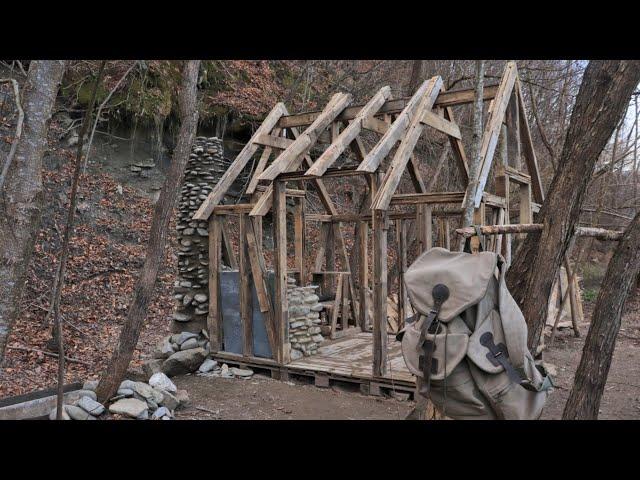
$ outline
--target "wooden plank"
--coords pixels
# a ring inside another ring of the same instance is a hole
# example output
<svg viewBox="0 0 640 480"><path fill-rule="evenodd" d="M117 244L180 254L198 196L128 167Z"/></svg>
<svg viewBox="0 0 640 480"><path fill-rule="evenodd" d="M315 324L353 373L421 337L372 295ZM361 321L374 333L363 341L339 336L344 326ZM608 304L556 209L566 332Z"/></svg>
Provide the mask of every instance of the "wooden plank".
<svg viewBox="0 0 640 480"><path fill-rule="evenodd" d="M260 309L263 314L264 322L271 351L274 358L276 354L276 329L271 298L268 292L266 278L266 274L261 247L257 241L257 229L255 218L251 223L246 224L246 231L247 245L252 276L258 298Z"/></svg>
<svg viewBox="0 0 640 480"><path fill-rule="evenodd" d="M516 88L510 98L506 113L506 136L507 158L507 165L511 166L517 170L521 170L521 148L520 141L519 118L518 92ZM518 84L518 80L516 80L516 85Z"/></svg>
<svg viewBox="0 0 640 480"><path fill-rule="evenodd" d="M205 200L193 216L193 220L205 220L210 216L213 207L219 204L230 187L244 168L249 160L259 147L255 142L256 138L265 133L270 133L283 115L287 113L283 103L278 103L271 111L239 154L231 165L223 175Z"/></svg>
<svg viewBox="0 0 640 480"><path fill-rule="evenodd" d="M391 206L398 205L428 204L441 203L449 203L460 204L464 197L464 192L438 192L434 193L423 193L401 194L396 194L392 196L390 204Z"/></svg>
<svg viewBox="0 0 640 480"><path fill-rule="evenodd" d="M351 94L344 94L339 92L334 95L323 111L305 131L297 137L293 143L277 157L271 165L260 175L259 179L272 181L281 173L295 169L299 164L300 160L317 141L319 134L328 127L352 100Z"/></svg>
<svg viewBox="0 0 640 480"><path fill-rule="evenodd" d="M296 199L293 213L294 217L294 237L295 259L295 265L299 272L299 285L304 286L306 282L306 274L304 268L304 248L305 242L304 227L305 223L304 218L304 199L300 198Z"/></svg>
<svg viewBox="0 0 640 480"><path fill-rule="evenodd" d="M317 272L322 271L322 266L324 262L326 250L327 245L330 237L331 231L331 226L327 224L323 224L320 228L320 241L318 244L316 255L315 266L314 270Z"/></svg>
<svg viewBox="0 0 640 480"><path fill-rule="evenodd" d="M363 122L373 116L390 96L391 92L390 87L386 86L381 88L361 110L349 125L345 128L325 151L307 171L305 176L312 176L317 177L322 176L327 169L334 164L338 158L356 138L363 128Z"/></svg>
<svg viewBox="0 0 640 480"><path fill-rule="evenodd" d="M226 221L224 217L219 218L220 223L220 227L222 240L222 260L228 264L231 269L236 270L238 269L238 264L236 260L235 254L230 239L230 235L226 225Z"/></svg>
<svg viewBox="0 0 640 480"><path fill-rule="evenodd" d="M461 133L458 125L451 121L447 120L442 117L431 111L425 111L422 115L421 122L435 129L452 137L461 140Z"/></svg>
<svg viewBox="0 0 640 480"><path fill-rule="evenodd" d="M533 197L537 203L543 204L545 198L537 160L531 137L531 134L522 97L522 92L519 78L516 82L516 87L519 109L519 127L523 152L528 171L531 177L531 181Z"/></svg>
<svg viewBox="0 0 640 480"><path fill-rule="evenodd" d="M287 293L287 244L286 235L287 231L286 224L286 183L277 181L274 184L273 202L274 206L273 212L274 216L274 259L275 281L274 316L276 327L276 358L280 363L285 364L289 362L290 348L288 337L288 316Z"/></svg>
<svg viewBox="0 0 640 480"><path fill-rule="evenodd" d="M373 246L374 265L373 274L374 285L373 292L374 313L373 320L373 357L372 370L374 376L384 376L387 371L387 298L388 293L387 282L387 241L388 223L386 211L375 211L374 215L373 228L374 245Z"/></svg>
<svg viewBox="0 0 640 480"><path fill-rule="evenodd" d="M505 68L503 75L497 94L493 101L486 127L483 133L480 155L480 164L478 170L478 181L474 195L474 204L477 209L480 205L491 167L494 155L509 99L513 90L517 76L517 71L515 62L508 62Z"/></svg>
<svg viewBox="0 0 640 480"><path fill-rule="evenodd" d="M368 286L369 282L368 273L368 240L369 232L368 223L364 221L359 222L357 227L359 230L359 250L360 256L358 277L360 282L359 287L359 310L360 327L362 331L366 331L369 322L368 315Z"/></svg>
<svg viewBox="0 0 640 480"><path fill-rule="evenodd" d="M253 202L248 204L221 205L214 206L211 214L220 215L228 215L226 214L235 215L244 213L248 213L254 206Z"/></svg>
<svg viewBox="0 0 640 480"><path fill-rule="evenodd" d="M439 77L435 77L430 80L426 91L420 103L413 113L413 117L408 126L405 134L392 160L378 192L372 203L373 210L388 210L391 198L396 190L412 153L424 128L421 122L423 112L431 109L440 89L442 85L442 79Z"/></svg>
<svg viewBox="0 0 640 480"><path fill-rule="evenodd" d="M362 121L362 129L368 130L377 133L381 135L385 134L389 127L389 123L372 116L367 118Z"/></svg>
<svg viewBox="0 0 640 480"><path fill-rule="evenodd" d="M521 184L519 187L519 191L520 203L519 207L520 211L519 223L524 224L529 224L533 222L533 215L531 205L531 185ZM526 235L522 234L518 238L524 239Z"/></svg>
<svg viewBox="0 0 640 480"><path fill-rule="evenodd" d="M466 185L469 180L468 165L462 140L454 137L448 136L452 150L462 178L462 184ZM444 110L444 117L450 121L455 123L454 115L451 107L446 107Z"/></svg>
<svg viewBox="0 0 640 480"><path fill-rule="evenodd" d="M276 136L268 134L263 133L257 137L254 141L257 144L281 150L285 150L287 148L293 143L293 140L280 136Z"/></svg>
<svg viewBox="0 0 640 480"><path fill-rule="evenodd" d="M428 109L432 107L440 87L434 90L436 84L441 85L442 79L439 77L435 77L424 81L420 87L377 144L369 152L366 158L362 161L358 167L358 171L374 172L377 170L382 160L386 157L393 147L404 135L414 117L414 114L423 102L426 97L433 97L433 100L429 102Z"/></svg>
<svg viewBox="0 0 640 480"><path fill-rule="evenodd" d="M216 352L222 349L222 322L220 305L219 282L219 271L221 256L221 240L220 218L214 215L209 218L209 276L208 280L209 296L209 310L207 319L207 323L209 334L211 352Z"/></svg>
<svg viewBox="0 0 640 480"><path fill-rule="evenodd" d="M431 205L425 205L423 210L424 212L423 216L424 228L424 235L425 243L423 247L423 251L431 249L433 246L433 230L432 213L432 209Z"/></svg>
<svg viewBox="0 0 640 480"><path fill-rule="evenodd" d="M335 298L332 311L331 324L331 329L330 338L335 340L337 329L337 321L340 309L342 303L343 289L343 285L344 277L340 274L338 277Z"/></svg>
<svg viewBox="0 0 640 480"><path fill-rule="evenodd" d="M254 171L246 191L246 195L252 195L255 191L259 181L258 178L265 168L269 158L274 150L270 147L265 147L262 153ZM281 137L282 129L276 126L271 133L271 135L277 137Z"/></svg>
<svg viewBox="0 0 640 480"><path fill-rule="evenodd" d="M520 184L529 185L531 184L531 177L523 172L519 171L512 167L506 166L503 169L504 173L509 176L511 180Z"/></svg>
<svg viewBox="0 0 640 480"><path fill-rule="evenodd" d="M251 267L248 254L246 233L249 221L246 214L241 214L239 220L239 264L240 286L240 312L243 335L243 356L253 356L253 309L252 292L250 279Z"/></svg>
<svg viewBox="0 0 640 480"><path fill-rule="evenodd" d="M475 89L461 89L441 92L436 101L434 106L444 108L468 104L474 101ZM321 111L313 111L296 114L286 115L281 118L277 125L283 128L297 127L309 125L320 115ZM403 97L403 98L387 100L383 106L379 109L379 115L397 114L403 111L411 100L412 97ZM354 119L365 105L349 106L338 116L337 120L344 122ZM485 85L483 92L483 101L489 101L495 97L499 84L493 85Z"/></svg>

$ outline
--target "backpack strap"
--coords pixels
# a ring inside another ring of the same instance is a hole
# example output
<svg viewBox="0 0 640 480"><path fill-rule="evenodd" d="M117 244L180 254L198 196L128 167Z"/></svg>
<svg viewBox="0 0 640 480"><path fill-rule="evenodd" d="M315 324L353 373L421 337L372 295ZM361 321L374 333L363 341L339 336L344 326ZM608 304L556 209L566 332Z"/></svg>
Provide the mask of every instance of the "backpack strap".
<svg viewBox="0 0 640 480"><path fill-rule="evenodd" d="M473 225L477 236L479 240L479 252L485 251L485 245L484 236L481 231L480 225ZM471 246L471 237L466 237L463 250L465 253L472 253Z"/></svg>

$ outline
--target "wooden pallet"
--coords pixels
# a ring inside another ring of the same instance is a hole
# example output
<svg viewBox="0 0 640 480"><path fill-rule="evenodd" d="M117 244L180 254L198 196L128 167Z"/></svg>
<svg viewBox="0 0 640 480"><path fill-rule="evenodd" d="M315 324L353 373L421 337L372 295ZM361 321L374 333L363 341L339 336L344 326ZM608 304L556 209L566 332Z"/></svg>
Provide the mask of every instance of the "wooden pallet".
<svg viewBox="0 0 640 480"><path fill-rule="evenodd" d="M413 394L415 387L415 378L406 368L400 349L400 345L393 337L389 337L389 367L384 377L374 377L372 373L372 333L364 332L351 336L327 341L318 349L318 354L293 361L285 365L280 365L271 359L249 358L236 354L222 352L212 355L216 360L241 367L246 367L269 374L272 378L284 381L298 377L312 378L315 385L320 388L328 388L335 383L359 383L362 394L381 395L385 392L398 391Z"/></svg>

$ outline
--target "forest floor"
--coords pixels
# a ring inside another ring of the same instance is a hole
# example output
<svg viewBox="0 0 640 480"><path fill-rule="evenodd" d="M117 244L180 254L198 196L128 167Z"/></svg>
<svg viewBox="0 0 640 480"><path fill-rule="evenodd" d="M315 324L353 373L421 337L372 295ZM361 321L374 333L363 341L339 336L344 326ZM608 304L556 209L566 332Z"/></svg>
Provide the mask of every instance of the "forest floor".
<svg viewBox="0 0 640 480"><path fill-rule="evenodd" d="M77 222L73 238L61 310L66 322L65 338L68 356L78 360L67 364L65 383L98 378L109 358L124 320L137 274L142 264L152 216L153 200L159 188L161 173L157 170L146 180L130 173L126 160L108 167L91 163L81 182ZM51 146L45 157L45 209L22 303L22 313L11 334L4 363L0 368L0 398L52 387L56 384L57 359L47 355L50 330L46 318L54 269L58 258L71 178L73 150L56 141L62 128L53 121L51 129ZM342 387L319 389L312 385L278 381L255 374L250 380L243 380L189 376L176 378L176 384L189 392L192 402L188 409L176 412L178 418L325 419L403 419L414 404L410 401L366 396ZM640 295L637 291L628 303L601 407L601 419L640 419ZM168 333L173 305L172 291L176 273L175 228L173 224L165 261L131 368L137 369L159 340ZM574 338L570 329L559 331L555 343L545 354L545 360L557 368L556 389L551 395L542 418L559 420L570 389L588 327L586 322L582 327L582 338ZM9 127L0 124L0 150L5 151L10 144ZM590 319L593 302L585 302L585 318Z"/></svg>

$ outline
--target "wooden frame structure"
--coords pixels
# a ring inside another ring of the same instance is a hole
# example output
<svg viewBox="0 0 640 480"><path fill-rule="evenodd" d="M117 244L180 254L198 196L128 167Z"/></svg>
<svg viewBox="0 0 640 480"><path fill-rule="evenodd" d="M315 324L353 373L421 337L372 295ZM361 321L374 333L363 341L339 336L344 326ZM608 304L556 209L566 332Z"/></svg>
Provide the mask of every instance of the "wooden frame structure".
<svg viewBox="0 0 640 480"><path fill-rule="evenodd" d="M507 62L500 84L485 87L483 100L489 103L486 128L483 134L478 188L474 191L430 192L420 173L415 148L421 136L431 128L448 137L453 158L464 184L468 185L468 168L460 130L454 119L453 107L474 102L473 89L446 91L439 76L424 81L410 98L392 99L390 87L382 87L365 105L352 105L351 95L336 92L322 111L289 114L282 102L274 107L195 214L194 220L209 220L210 298L208 324L214 356L242 363L294 368L299 363L301 370L315 369L309 362L291 362L288 334L287 274L295 274L302 285L310 272L305 271L305 223L320 222L320 240L315 263L315 275L325 275L327 285L339 280L338 295L351 298L352 326L357 338L370 339L369 369L361 368L357 375L378 385L391 378L390 365L398 358L389 358L387 318L388 277L387 244L390 226L394 223L397 240L400 278L407 264L407 220L414 220L419 253L433 246L433 219L438 223L438 245L451 248L449 219L460 215L465 196L472 194L476 209L475 224L511 224L509 192L512 184L518 186L519 214L518 223L533 223L533 215L544 201L544 195L523 102L515 62ZM224 353L218 291L218 271L221 255L223 219L227 214L240 217L240 252L238 264L241 277L241 313L245 348L241 356ZM339 213L324 183L328 178L358 176L366 179L367 190L364 213ZM255 286L273 354L273 359L255 358L251 348L251 314L245 300L251 293L251 282ZM261 153L245 193L250 203L234 205L219 204L227 190L259 149ZM263 217L270 212L273 217L275 291L272 299L268 293L263 245ZM343 232L344 223L355 223L359 256L358 285L354 282ZM287 227L287 199L293 199L294 269L288 268ZM305 213L308 185L315 190L325 213ZM510 243L501 234L491 238L490 249L502 253L510 263ZM355 168L338 167L338 159L348 150L354 153L360 164ZM360 136L366 130L381 136L368 153ZM396 192L405 170L415 190L414 194ZM404 322L406 292L399 280L399 323ZM492 169L499 138L503 135L501 162ZM495 174L495 194L485 191L492 170ZM336 337L338 299L335 300L332 338ZM368 315L368 286L371 281L373 316ZM349 327L346 308L342 305L343 331ZM342 258L343 271L335 271L335 257ZM323 144L327 145L314 161L310 155ZM406 371L400 380L410 385L413 379ZM395 206L410 206L414 211L396 211ZM369 256L373 259L373 276L369 278ZM433 210L435 205L454 207L448 210ZM373 238L371 251L367 247L370 230ZM521 156L529 172L521 171Z"/></svg>

